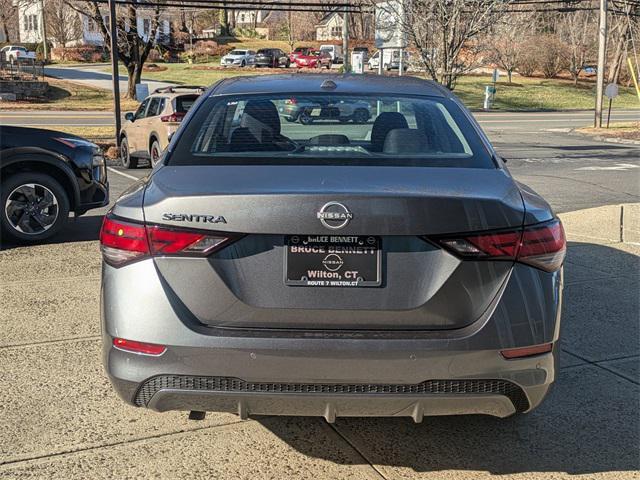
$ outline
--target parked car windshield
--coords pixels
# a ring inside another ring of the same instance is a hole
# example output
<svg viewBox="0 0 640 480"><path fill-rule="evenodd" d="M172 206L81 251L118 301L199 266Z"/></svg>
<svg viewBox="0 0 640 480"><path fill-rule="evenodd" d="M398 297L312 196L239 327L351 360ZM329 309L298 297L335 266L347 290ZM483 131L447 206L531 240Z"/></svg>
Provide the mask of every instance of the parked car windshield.
<svg viewBox="0 0 640 480"><path fill-rule="evenodd" d="M409 165L496 168L490 155L467 117L454 101L437 97L401 97L367 96L327 93L323 94L219 96L207 99L184 129L169 160L169 164L186 165L233 163L311 163Z"/></svg>
<svg viewBox="0 0 640 480"><path fill-rule="evenodd" d="M228 54L232 55L236 55L241 56L246 54L246 51L244 50L233 50Z"/></svg>

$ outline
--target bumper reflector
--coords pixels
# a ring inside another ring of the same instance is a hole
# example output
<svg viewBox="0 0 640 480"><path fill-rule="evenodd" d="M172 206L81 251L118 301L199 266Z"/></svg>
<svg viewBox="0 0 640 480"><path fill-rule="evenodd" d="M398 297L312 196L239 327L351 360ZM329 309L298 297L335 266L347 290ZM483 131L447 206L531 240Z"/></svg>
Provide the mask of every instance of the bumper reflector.
<svg viewBox="0 0 640 480"><path fill-rule="evenodd" d="M161 345L146 343L118 338L113 338L113 346L117 349L133 353L157 356L162 355L166 350L165 346Z"/></svg>
<svg viewBox="0 0 640 480"><path fill-rule="evenodd" d="M512 359L525 357L547 353L551 351L553 347L552 343L538 345L519 348L504 350L501 351L502 356L506 359Z"/></svg>

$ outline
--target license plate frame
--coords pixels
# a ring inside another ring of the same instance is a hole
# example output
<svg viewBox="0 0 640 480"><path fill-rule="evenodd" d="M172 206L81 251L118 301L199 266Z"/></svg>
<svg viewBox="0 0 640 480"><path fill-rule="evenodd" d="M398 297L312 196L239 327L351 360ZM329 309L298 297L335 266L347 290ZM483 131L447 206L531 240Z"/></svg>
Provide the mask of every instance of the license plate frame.
<svg viewBox="0 0 640 480"><path fill-rule="evenodd" d="M349 288L378 287L382 286L382 243L380 237L365 235L286 235L284 239L284 283L288 286Z"/></svg>

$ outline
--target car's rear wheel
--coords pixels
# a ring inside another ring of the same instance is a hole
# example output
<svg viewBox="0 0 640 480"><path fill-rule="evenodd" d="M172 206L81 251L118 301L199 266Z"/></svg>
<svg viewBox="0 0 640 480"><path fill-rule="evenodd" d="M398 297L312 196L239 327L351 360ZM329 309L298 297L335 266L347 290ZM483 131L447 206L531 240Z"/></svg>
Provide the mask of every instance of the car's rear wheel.
<svg viewBox="0 0 640 480"><path fill-rule="evenodd" d="M303 110L299 115L298 119L301 124L305 125L309 125L313 123L313 119L311 116L311 112L308 110Z"/></svg>
<svg viewBox="0 0 640 480"><path fill-rule="evenodd" d="M130 148L129 147L127 138L123 137L121 140L120 151L120 157L122 166L127 169L134 169L138 167L138 159L132 156L130 152Z"/></svg>
<svg viewBox="0 0 640 480"><path fill-rule="evenodd" d="M56 234L66 224L69 213L69 200L67 194L61 184L54 178L49 175L38 172L24 172L9 176L3 181L0 202L2 209L0 219L0 224L5 237L19 243L35 243L46 239Z"/></svg>
<svg viewBox="0 0 640 480"><path fill-rule="evenodd" d="M150 151L149 150L150 156L150 158L152 167L154 167L160 162L162 155L162 150L159 143L157 139L154 139L151 144Z"/></svg>
<svg viewBox="0 0 640 480"><path fill-rule="evenodd" d="M353 122L361 124L361 123L365 123L368 121L369 117L369 113L364 109L358 109L354 112L353 117Z"/></svg>

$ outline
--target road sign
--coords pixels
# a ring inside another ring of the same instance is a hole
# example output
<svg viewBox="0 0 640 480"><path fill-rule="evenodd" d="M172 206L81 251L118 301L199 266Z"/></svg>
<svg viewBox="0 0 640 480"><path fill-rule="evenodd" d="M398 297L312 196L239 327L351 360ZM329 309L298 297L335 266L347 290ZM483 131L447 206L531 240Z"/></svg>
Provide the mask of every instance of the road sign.
<svg viewBox="0 0 640 480"><path fill-rule="evenodd" d="M614 83L609 83L606 87L604 94L607 98L612 99L618 96L619 92L619 90L618 85Z"/></svg>
<svg viewBox="0 0 640 480"><path fill-rule="evenodd" d="M375 36L375 44L378 49L399 48L406 48L408 42L405 30L406 22L404 4L404 0L390 0L377 3L375 7L375 23L376 27Z"/></svg>
<svg viewBox="0 0 640 480"><path fill-rule="evenodd" d="M497 68L493 70L492 78L492 82L495 83L498 81L500 75L498 70Z"/></svg>

